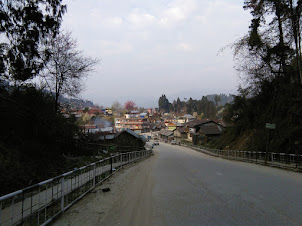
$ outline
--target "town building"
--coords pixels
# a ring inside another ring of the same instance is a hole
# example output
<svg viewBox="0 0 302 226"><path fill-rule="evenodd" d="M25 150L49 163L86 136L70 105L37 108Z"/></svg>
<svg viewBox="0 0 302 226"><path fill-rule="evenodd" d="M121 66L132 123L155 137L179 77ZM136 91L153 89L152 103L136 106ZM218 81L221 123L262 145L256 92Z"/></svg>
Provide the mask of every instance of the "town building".
<svg viewBox="0 0 302 226"><path fill-rule="evenodd" d="M118 152L137 151L143 150L146 142L146 139L142 136L141 136L129 129L126 129L121 131L115 135L114 140L115 145L117 145Z"/></svg>
<svg viewBox="0 0 302 226"><path fill-rule="evenodd" d="M115 123L115 127L118 132L124 130L129 129L139 134L140 133L149 132L150 130L150 124L148 121L148 114L146 113L142 113L140 114L136 111L131 111L133 112L124 115L124 117L120 118L115 118L114 123Z"/></svg>
<svg viewBox="0 0 302 226"><path fill-rule="evenodd" d="M186 124L185 129L186 127L185 131L187 132L187 140L192 142L195 144L200 143L198 144L203 144L208 142L210 140L215 138L219 136L223 133L224 129L224 127L220 124L219 124L212 120L195 120Z"/></svg>

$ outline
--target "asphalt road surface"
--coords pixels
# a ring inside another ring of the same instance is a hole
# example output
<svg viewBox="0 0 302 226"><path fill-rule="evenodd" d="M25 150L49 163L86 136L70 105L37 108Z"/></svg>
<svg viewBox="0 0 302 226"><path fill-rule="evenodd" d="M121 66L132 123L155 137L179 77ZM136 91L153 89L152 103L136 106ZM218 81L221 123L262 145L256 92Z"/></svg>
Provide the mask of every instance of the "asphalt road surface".
<svg viewBox="0 0 302 226"><path fill-rule="evenodd" d="M109 195L97 191L82 200L69 210L57 221L55 225L93 225L302 225L302 174L258 165L222 159L206 155L184 147L162 143L154 148L155 152L154 156L136 165L132 165L112 177L106 186L113 187Z"/></svg>

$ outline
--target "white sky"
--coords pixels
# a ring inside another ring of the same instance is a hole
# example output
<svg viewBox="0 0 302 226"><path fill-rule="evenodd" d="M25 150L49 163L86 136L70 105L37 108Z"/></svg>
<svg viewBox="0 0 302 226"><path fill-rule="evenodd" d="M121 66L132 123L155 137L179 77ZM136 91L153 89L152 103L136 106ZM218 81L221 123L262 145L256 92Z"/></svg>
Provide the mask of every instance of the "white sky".
<svg viewBox="0 0 302 226"><path fill-rule="evenodd" d="M99 105L110 106L115 99L123 104L127 100L134 100L138 106L157 106L158 98L165 93L171 103L178 95L181 99L190 97L200 99L203 95L217 93L235 93L239 82L239 78L234 68L232 52L228 50L218 54L219 50L247 33L250 19L249 12L242 10L243 2L236 0L151 0L65 0L69 11L64 15L62 29L73 32L73 37L77 39L80 48L86 55L96 57L101 60L94 73L86 79L86 91L82 93L82 98L90 100Z"/></svg>

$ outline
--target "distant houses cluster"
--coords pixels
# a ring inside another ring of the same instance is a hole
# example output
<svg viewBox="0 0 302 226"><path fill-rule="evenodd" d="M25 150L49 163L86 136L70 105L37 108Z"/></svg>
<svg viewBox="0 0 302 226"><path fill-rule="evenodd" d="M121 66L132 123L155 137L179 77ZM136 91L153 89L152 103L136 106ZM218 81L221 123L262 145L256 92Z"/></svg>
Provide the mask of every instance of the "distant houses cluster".
<svg viewBox="0 0 302 226"><path fill-rule="evenodd" d="M206 144L210 140L214 139L221 135L224 131L225 125L222 121L218 121L209 119L197 119L191 115L187 114L181 117L163 116L164 126L157 132L153 133L153 136L161 139L166 142L171 142L172 140L176 143L179 143L183 141L191 142L196 145L197 144Z"/></svg>
<svg viewBox="0 0 302 226"><path fill-rule="evenodd" d="M119 136L125 131L131 136L134 136L135 138L144 140L145 137L139 135L146 133L150 133L153 138L162 140L168 142L180 143L184 141L193 143L194 144L204 144L215 138L220 136L224 132L225 124L221 121L206 119L198 119L190 114L178 115L177 116L172 113L159 113L152 109L147 109L142 112L136 110L125 112L116 112L111 109L107 108L102 109L97 107L84 108L84 109L70 111L68 115L72 114L79 121L79 126L83 131L84 133L97 135L99 141L104 143L109 142Z"/></svg>

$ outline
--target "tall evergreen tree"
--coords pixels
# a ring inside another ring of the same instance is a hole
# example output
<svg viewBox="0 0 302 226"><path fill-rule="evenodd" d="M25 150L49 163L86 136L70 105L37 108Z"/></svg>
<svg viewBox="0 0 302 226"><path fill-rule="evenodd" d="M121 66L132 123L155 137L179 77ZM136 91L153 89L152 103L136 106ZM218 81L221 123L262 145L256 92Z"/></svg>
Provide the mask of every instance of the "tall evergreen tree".
<svg viewBox="0 0 302 226"><path fill-rule="evenodd" d="M177 108L177 112L180 113L181 112L183 103L181 102L179 97L178 97L176 102Z"/></svg>
<svg viewBox="0 0 302 226"><path fill-rule="evenodd" d="M170 104L168 100L164 94L159 98L158 104L159 108L160 111L165 112L169 112L170 108Z"/></svg>
<svg viewBox="0 0 302 226"><path fill-rule="evenodd" d="M293 77L292 81L298 81L302 84L301 65L301 48L300 25L302 1L300 0L295 1L291 0L247 0L243 3L245 9L251 10L252 17L249 34L236 43L235 48L235 54L243 54L244 56L239 56L240 59L245 59L245 60L240 69L247 73L249 76L250 87L256 88L257 93L261 85L265 81L271 81L275 78L285 76L289 76ZM286 73L294 60L297 60L298 69L295 75Z"/></svg>
<svg viewBox="0 0 302 226"><path fill-rule="evenodd" d="M11 0L0 0L0 35L4 34L5 36L3 43L0 43L0 68L1 78L17 81L25 81L34 77L35 77L44 66L46 62L41 59L41 55L49 56L49 50L43 45L56 36L59 30L63 15L66 11L66 6L62 4L62 0L21 0L17 1Z"/></svg>

